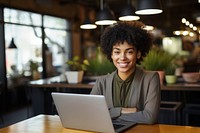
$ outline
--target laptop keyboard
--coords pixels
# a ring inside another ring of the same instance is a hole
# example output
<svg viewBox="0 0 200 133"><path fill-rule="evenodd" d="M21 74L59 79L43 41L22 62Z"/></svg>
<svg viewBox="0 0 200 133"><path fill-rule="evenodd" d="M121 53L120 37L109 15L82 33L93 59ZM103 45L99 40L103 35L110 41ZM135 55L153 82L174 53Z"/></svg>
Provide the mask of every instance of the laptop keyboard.
<svg viewBox="0 0 200 133"><path fill-rule="evenodd" d="M113 126L115 130L120 128L124 126L124 125L117 124L113 124Z"/></svg>

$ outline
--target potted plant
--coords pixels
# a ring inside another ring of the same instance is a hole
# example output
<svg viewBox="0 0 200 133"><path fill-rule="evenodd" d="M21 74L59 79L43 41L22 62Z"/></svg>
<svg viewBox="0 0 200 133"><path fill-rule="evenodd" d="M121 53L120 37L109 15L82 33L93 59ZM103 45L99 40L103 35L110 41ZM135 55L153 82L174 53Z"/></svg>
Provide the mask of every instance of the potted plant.
<svg viewBox="0 0 200 133"><path fill-rule="evenodd" d="M164 80L165 70L171 62L175 57L175 56L162 49L156 48L152 48L147 55L143 60L142 62L141 60L141 65L145 70L152 71L157 71L159 75L160 79L161 86L162 85Z"/></svg>
<svg viewBox="0 0 200 133"><path fill-rule="evenodd" d="M105 75L112 72L116 69L113 63L109 61L106 57L102 52L100 48L101 47L97 47L96 52L96 56L93 58L89 59L89 64L90 64L88 68L87 74L90 76L94 76L99 77L97 76Z"/></svg>
<svg viewBox="0 0 200 133"><path fill-rule="evenodd" d="M73 60L69 60L66 62L69 66L70 71L66 71L66 76L69 84L70 83L78 83L82 82L84 71L86 71L88 66L89 66L89 64L88 60L84 59L82 62L79 56L75 56L71 59Z"/></svg>
<svg viewBox="0 0 200 133"><path fill-rule="evenodd" d="M40 74L38 70L39 64L37 62L30 60L29 63L30 70L32 75L32 79L35 80L39 79L40 78Z"/></svg>
<svg viewBox="0 0 200 133"><path fill-rule="evenodd" d="M176 83L177 77L175 74L175 72L176 68L174 64L172 64L168 66L165 70L165 77L166 83L171 84L172 84Z"/></svg>

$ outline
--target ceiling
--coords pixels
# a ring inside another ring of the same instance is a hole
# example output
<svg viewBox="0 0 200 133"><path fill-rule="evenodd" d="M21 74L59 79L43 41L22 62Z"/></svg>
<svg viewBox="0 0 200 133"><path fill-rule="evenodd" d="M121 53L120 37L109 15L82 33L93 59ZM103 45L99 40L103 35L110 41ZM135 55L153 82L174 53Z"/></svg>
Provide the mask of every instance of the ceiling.
<svg viewBox="0 0 200 133"><path fill-rule="evenodd" d="M185 18L200 29L200 22L197 22L195 17L200 15L200 3L198 3L198 0L161 0L161 4L163 9L163 13L155 15L140 15L140 20L146 24L147 25L151 25L156 27L164 32L164 34L168 34L168 35L172 34L172 31L180 28L181 26L181 20L183 17ZM91 7L98 11L100 8L100 0L59 0L61 4L77 3L91 8ZM120 12L123 7L126 3L127 0L104 0L105 3L106 1L111 9L112 9L114 13L116 18L118 18ZM132 0L132 5L135 7L138 1L139 0Z"/></svg>

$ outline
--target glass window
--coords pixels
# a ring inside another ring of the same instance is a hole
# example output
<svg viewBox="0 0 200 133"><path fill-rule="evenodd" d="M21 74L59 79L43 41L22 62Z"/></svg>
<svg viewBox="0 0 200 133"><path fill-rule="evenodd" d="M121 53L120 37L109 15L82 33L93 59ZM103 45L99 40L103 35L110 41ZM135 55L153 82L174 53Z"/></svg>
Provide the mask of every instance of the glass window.
<svg viewBox="0 0 200 133"><path fill-rule="evenodd" d="M47 44L47 45L50 49L53 55L53 64L54 66L58 66L67 60L65 59L67 58L63 58L68 56L64 54L66 53L65 45L67 42L66 36L69 36L66 31L50 29L45 29L45 33L46 35L45 40L45 44Z"/></svg>
<svg viewBox="0 0 200 133"><path fill-rule="evenodd" d="M29 25L40 26L42 25L42 16L39 14L34 13L30 12L17 10L13 9L5 8L4 11L4 21L7 22L16 23Z"/></svg>
<svg viewBox="0 0 200 133"><path fill-rule="evenodd" d="M50 16L44 15L44 27L52 28L59 29L69 29L68 25L66 20L61 18Z"/></svg>
<svg viewBox="0 0 200 133"><path fill-rule="evenodd" d="M33 27L17 25L9 24L5 24L5 33L6 51L6 58L7 74L11 74L12 73L11 66L14 65L15 65L19 73L22 73L26 67L26 66L30 60L32 60L38 62L40 65L42 61L41 49L42 45L41 32L41 28L34 28L33 30ZM8 49L8 47L10 43L12 38L14 39L14 42L17 47L17 49Z"/></svg>
<svg viewBox="0 0 200 133"><path fill-rule="evenodd" d="M5 36L6 58L6 62L7 76L11 75L15 72L13 69L13 65L19 75L23 73L30 74L30 61L36 62L39 66L39 72L42 72L42 60L43 62L42 55L42 37L45 36L44 41L47 46L49 50L48 54L46 56L47 62L46 60L47 72L51 72L52 69L59 74L60 70L57 70L57 68L61 68L65 65L65 61L69 58L69 52L71 39L69 29L69 24L67 20L62 18L51 16L43 15L35 13L13 9L5 8L4 10L5 32ZM10 43L13 38L18 49L8 49ZM44 21L42 26L42 16ZM46 75L51 75L50 73ZM44 33L45 35L41 35Z"/></svg>

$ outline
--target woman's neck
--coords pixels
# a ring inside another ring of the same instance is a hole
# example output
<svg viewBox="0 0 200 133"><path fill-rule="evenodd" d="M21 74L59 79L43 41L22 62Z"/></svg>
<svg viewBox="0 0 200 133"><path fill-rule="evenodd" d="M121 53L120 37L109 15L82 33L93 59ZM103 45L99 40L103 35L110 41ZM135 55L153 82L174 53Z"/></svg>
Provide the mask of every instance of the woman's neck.
<svg viewBox="0 0 200 133"><path fill-rule="evenodd" d="M124 82L135 70L135 68L130 71L126 72L125 73L121 72L118 71L118 75Z"/></svg>

